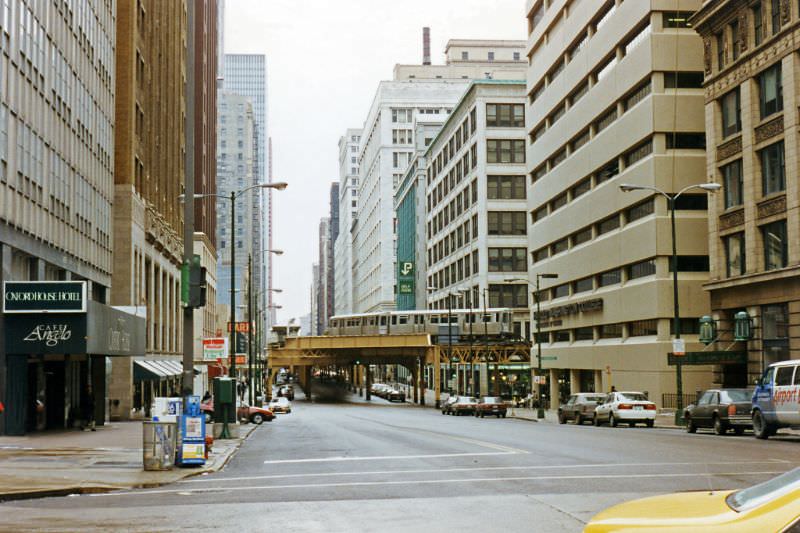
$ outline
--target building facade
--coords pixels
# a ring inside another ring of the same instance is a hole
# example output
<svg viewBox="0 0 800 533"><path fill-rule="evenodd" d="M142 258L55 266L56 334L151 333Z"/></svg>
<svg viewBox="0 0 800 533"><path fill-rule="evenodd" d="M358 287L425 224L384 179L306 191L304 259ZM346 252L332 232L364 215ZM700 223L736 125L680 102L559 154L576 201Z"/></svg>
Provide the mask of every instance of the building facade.
<svg viewBox="0 0 800 533"><path fill-rule="evenodd" d="M320 220L318 232L318 252L317 277L315 293L316 303L315 330L315 335L321 335L327 326L328 320L331 316L332 309L329 304L332 303L333 293L332 295L333 287L328 283L332 278L332 274L333 264L331 263L332 255L330 252L332 247L331 234L331 219L328 217L324 217Z"/></svg>
<svg viewBox="0 0 800 533"><path fill-rule="evenodd" d="M798 80L797 51L800 46L795 39L800 23L800 5L787 0L738 2L705 1L691 21L703 40L706 135L708 142L706 174L723 185L723 191L709 206L710 279L704 288L710 292L712 316L717 325L717 349L733 349L746 353L745 360L717 367L714 381L724 386L739 387L751 384L770 363L800 357L797 332L800 327L800 239L798 161ZM746 312L753 325L751 341L733 342L733 318L737 312Z"/></svg>
<svg viewBox="0 0 800 533"><path fill-rule="evenodd" d="M223 68L223 84L225 91L250 98L255 126L253 134L254 183L264 183L272 178L269 172L271 165L269 160L270 144L268 140L267 75L266 57L262 54L225 54ZM268 248L268 238L272 233L272 189L261 189L252 195L253 207L251 212L253 219L254 286L255 293L260 294L259 307L271 309L272 274L269 268L272 264L272 254L261 252ZM268 321L264 330L268 331L271 325ZM272 316L271 312L264 315L269 320Z"/></svg>
<svg viewBox="0 0 800 533"><path fill-rule="evenodd" d="M182 314L180 304L180 268L183 258L183 208L179 198L185 174L185 142L184 119L186 103L184 86L187 36L186 2L169 2L124 0L117 3L115 144L114 161L115 194L114 199L114 264L111 298L112 305L145 307L147 319L146 358L177 361L182 349ZM135 370L136 362L128 358L115 361L109 393L112 417L126 420L134 409L147 412L154 389L153 379ZM170 393L180 385L176 378L173 384L159 394Z"/></svg>
<svg viewBox="0 0 800 533"><path fill-rule="evenodd" d="M353 313L353 294L352 275L353 267L352 230L357 212L358 200L358 152L361 133L361 129L348 129L345 134L339 140L339 221L340 231L334 243L334 310L336 315Z"/></svg>
<svg viewBox="0 0 800 533"><path fill-rule="evenodd" d="M530 269L529 282L534 291L540 281L541 311L535 318L541 328L542 364L549 375L549 396L552 402L576 391L643 390L661 407L675 407L676 377L666 358L672 350L672 295L670 213L666 199L653 191L621 192L620 184L653 187L672 195L687 186L706 183L702 77L703 65L702 42L686 21L701 1L623 2L619 0L592 0L584 2L529 0L527 150ZM678 270L681 329L688 351L700 351L697 334L699 318L709 312L708 296L702 288L709 275L707 232L707 192L690 189L676 204ZM711 384L711 371L709 366L683 366L684 391L693 392ZM557 275L557 279L541 279L542 274Z"/></svg>
<svg viewBox="0 0 800 533"><path fill-rule="evenodd" d="M117 16L111 4L89 0L70 6L36 2L5 2L0 10L0 282L85 281L88 299L97 304L109 304L113 268L112 245L113 241L115 60L114 48ZM41 355L34 352L7 350L14 332L11 315L0 315L0 399L7 409L0 419L0 434L21 434L39 429L70 427L79 418L81 397L86 384L91 382L96 390L97 419L102 421L105 415L106 379L106 360L103 354L82 353ZM87 46L95 53L90 61ZM41 402L42 410L33 409Z"/></svg>
<svg viewBox="0 0 800 533"><path fill-rule="evenodd" d="M328 321L335 313L335 290L336 268L334 253L335 244L339 236L340 230L339 187L339 182L332 182L330 190L330 198L329 221L330 219L329 234L326 252L327 256L326 289L326 326Z"/></svg>

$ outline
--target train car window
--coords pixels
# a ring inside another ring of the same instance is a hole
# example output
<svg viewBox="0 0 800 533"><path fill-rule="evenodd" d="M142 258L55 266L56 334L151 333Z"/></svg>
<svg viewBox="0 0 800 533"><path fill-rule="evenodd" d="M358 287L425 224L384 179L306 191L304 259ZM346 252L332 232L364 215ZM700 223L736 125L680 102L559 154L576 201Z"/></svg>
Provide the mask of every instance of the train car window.
<svg viewBox="0 0 800 533"><path fill-rule="evenodd" d="M439 322L438 316L433 316L433 314L430 318L430 323L433 324L438 324Z"/></svg>
<svg viewBox="0 0 800 533"><path fill-rule="evenodd" d="M483 322L489 323L487 322L491 322L491 315L489 314L485 314L482 316Z"/></svg>
<svg viewBox="0 0 800 533"><path fill-rule="evenodd" d="M385 326L387 323L386 318L385 316L381 316L380 319L380 324L381 326Z"/></svg>
<svg viewBox="0 0 800 533"><path fill-rule="evenodd" d="M408 316L403 315L398 317L399 323L400 324L407 324L408 322Z"/></svg>
<svg viewBox="0 0 800 533"><path fill-rule="evenodd" d="M391 323L392 325L396 325L397 323L397 316L391 316Z"/></svg>

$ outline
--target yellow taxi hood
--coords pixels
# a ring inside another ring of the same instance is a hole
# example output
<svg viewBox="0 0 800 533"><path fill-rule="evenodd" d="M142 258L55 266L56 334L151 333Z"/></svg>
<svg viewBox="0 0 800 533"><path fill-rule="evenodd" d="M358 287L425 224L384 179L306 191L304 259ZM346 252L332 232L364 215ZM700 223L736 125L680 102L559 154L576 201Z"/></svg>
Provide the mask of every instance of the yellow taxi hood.
<svg viewBox="0 0 800 533"><path fill-rule="evenodd" d="M664 528L664 532L672 528L682 529L690 525L712 525L722 523L736 513L725 503L725 499L733 490L710 492L688 492L656 496L634 500L611 507L594 516L584 531L590 533L621 531L643 531L656 528Z"/></svg>

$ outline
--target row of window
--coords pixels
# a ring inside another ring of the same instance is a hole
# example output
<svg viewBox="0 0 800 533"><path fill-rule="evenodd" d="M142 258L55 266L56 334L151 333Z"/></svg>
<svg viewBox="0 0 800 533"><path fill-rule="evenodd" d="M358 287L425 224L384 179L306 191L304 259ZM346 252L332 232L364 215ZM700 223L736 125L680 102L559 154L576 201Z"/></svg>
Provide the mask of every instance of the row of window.
<svg viewBox="0 0 800 533"><path fill-rule="evenodd" d="M586 341L595 341L603 339L611 339L647 336L658 336L658 325L659 319L646 319L622 323L615 323L546 332L541 333L539 340L543 343L571 342ZM699 334L699 318L681 318L681 333L688 334ZM674 324L670 319L670 334L674 334Z"/></svg>
<svg viewBox="0 0 800 533"><path fill-rule="evenodd" d="M788 265L788 248L787 225L786 220L778 220L759 227L762 240L764 260L763 267L765 271L783 268ZM725 254L725 268L727 277L739 276L746 274L746 258L745 235L743 231L722 237Z"/></svg>
<svg viewBox="0 0 800 533"><path fill-rule="evenodd" d="M761 193L763 197L785 191L786 185L784 148L784 141L779 141L756 152L760 164L761 180ZM742 206L744 202L744 191L742 159L738 159L720 167L720 171L724 192L724 204L726 209Z"/></svg>
<svg viewBox="0 0 800 533"><path fill-rule="evenodd" d="M474 178L470 184L466 186L442 209L432 216L428 223L428 232L429 238L433 238L441 231L447 228L449 224L478 201L478 195L477 178Z"/></svg>
<svg viewBox="0 0 800 533"><path fill-rule="evenodd" d="M458 283L471 276L478 273L479 267L479 260L478 251L474 249L471 253L467 253L459 259L428 276L428 286L443 289L453 284Z"/></svg>
<svg viewBox="0 0 800 533"><path fill-rule="evenodd" d="M717 70L721 71L731 62L738 60L743 50L748 49L748 41L752 38L755 47L761 46L769 37L777 35L781 30L785 22L782 16L782 8L786 11L787 19L790 14L791 7L788 0L766 0L753 3L749 8L751 17L737 16L725 27L715 34L714 43ZM752 20L752 24L747 27L740 27L740 20ZM800 14L800 4L796 8Z"/></svg>
<svg viewBox="0 0 800 533"><path fill-rule="evenodd" d="M467 220L454 229L442 239L428 248L428 264L431 265L445 258L463 246L468 244L473 240L478 238L478 217L476 213L472 218Z"/></svg>
<svg viewBox="0 0 800 533"><path fill-rule="evenodd" d="M429 213L453 190L461 183L462 179L467 178L472 170L477 167L477 145L473 144L470 149L465 151L463 156L450 170L447 174L442 176L440 180L433 187L430 178L428 182L430 190L427 197L428 209ZM429 165L428 170L429 177L432 170ZM439 175L434 174L434 182Z"/></svg>
<svg viewBox="0 0 800 533"><path fill-rule="evenodd" d="M783 110L782 64L778 62L760 73L755 79L758 89L758 99L760 118L762 120ZM741 118L741 102L740 87L736 87L718 99L721 119L721 131L723 139L740 132L742 127Z"/></svg>
<svg viewBox="0 0 800 533"><path fill-rule="evenodd" d="M477 119L476 108L472 108L469 113L460 126L455 131L448 141L443 144L440 150L431 160L428 170L428 184L432 183L435 177L447 166L450 161L464 145L468 144L468 140L475 132L477 128Z"/></svg>

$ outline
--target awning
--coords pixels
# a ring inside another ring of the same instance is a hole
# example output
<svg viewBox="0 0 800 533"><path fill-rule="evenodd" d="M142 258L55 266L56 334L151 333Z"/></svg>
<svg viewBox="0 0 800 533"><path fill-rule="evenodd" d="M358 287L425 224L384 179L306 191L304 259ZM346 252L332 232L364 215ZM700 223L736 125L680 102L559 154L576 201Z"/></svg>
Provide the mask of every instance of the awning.
<svg viewBox="0 0 800 533"><path fill-rule="evenodd" d="M134 360L134 381L160 381L180 376L182 373L182 366L180 362L169 360L154 360L147 359L143 360Z"/></svg>

